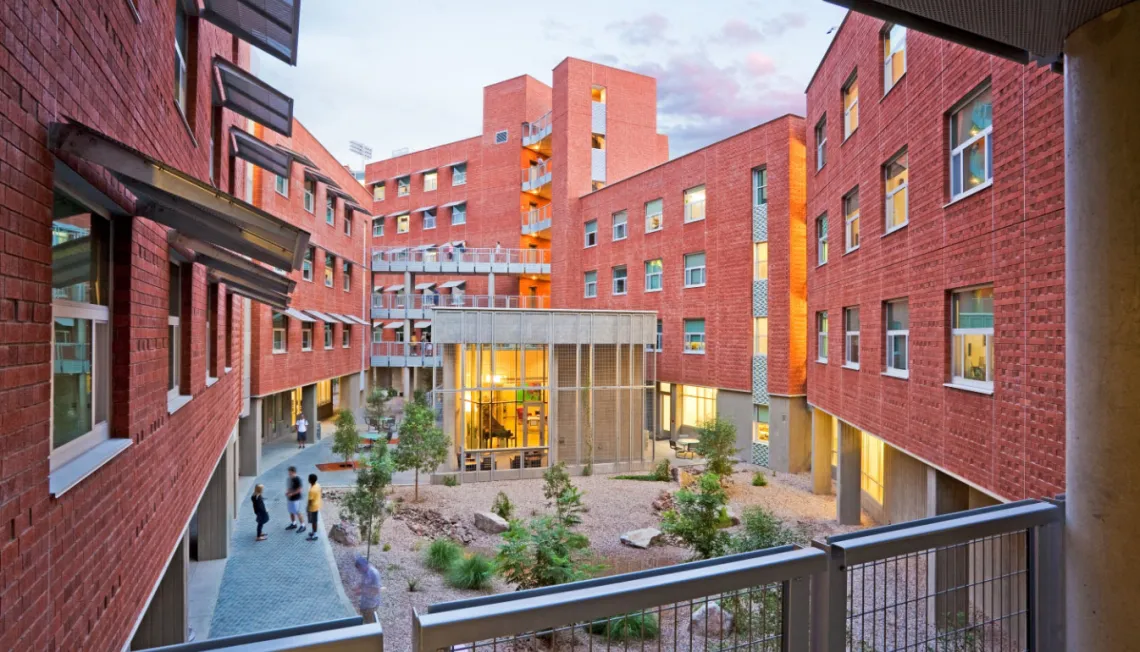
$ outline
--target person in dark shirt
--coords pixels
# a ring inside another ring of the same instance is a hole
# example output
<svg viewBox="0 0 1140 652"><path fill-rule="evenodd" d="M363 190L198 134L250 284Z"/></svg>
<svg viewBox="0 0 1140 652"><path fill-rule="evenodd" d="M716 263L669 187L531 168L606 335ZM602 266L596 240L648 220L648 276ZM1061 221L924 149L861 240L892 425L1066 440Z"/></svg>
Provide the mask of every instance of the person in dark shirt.
<svg viewBox="0 0 1140 652"><path fill-rule="evenodd" d="M264 486L259 483L254 489L253 495L251 499L256 518L257 528L257 532L255 541L262 541L266 539L268 535L263 534L263 527L269 520L269 515L265 505L263 496Z"/></svg>
<svg viewBox="0 0 1140 652"><path fill-rule="evenodd" d="M286 488L287 505L290 522L285 530L296 530L300 532L304 532L305 528L304 516L302 510L302 481L298 474L295 466L290 466L288 469L287 490Z"/></svg>

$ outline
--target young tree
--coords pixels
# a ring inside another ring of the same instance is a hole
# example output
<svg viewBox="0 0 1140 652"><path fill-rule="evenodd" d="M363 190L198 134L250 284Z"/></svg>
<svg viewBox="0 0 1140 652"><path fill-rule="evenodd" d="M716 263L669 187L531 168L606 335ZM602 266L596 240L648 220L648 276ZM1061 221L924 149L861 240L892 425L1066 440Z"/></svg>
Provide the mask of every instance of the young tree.
<svg viewBox="0 0 1140 652"><path fill-rule="evenodd" d="M385 493L387 488L391 483L393 464L386 446L374 446L369 456L357 470L356 482L352 490L346 495L340 511L340 517L357 525L362 535L368 542L366 555L369 559L374 532L378 532L384 520L386 498Z"/></svg>
<svg viewBox="0 0 1140 652"><path fill-rule="evenodd" d="M337 412L334 440L332 448L333 452L343 457L346 465L350 463L360 443L360 439L354 415L347 409L342 409Z"/></svg>
<svg viewBox="0 0 1140 652"><path fill-rule="evenodd" d="M531 520L529 525L517 520L511 521L510 527L503 535L504 542L500 547L496 557L500 572L505 580L516 585L519 590L567 583L587 578L594 569L580 558L580 553L588 548L589 542L585 535L575 532L555 516L545 515Z"/></svg>
<svg viewBox="0 0 1140 652"><path fill-rule="evenodd" d="M448 441L442 430L436 425L434 411L428 406L419 402L412 402L405 407L404 418L399 430L399 441L393 455L394 466L398 470L415 470L415 478L414 501L418 501L418 480L420 472L429 473L435 470L445 459L448 451Z"/></svg>
<svg viewBox="0 0 1140 652"><path fill-rule="evenodd" d="M383 388L375 387L371 391L366 399L364 415L365 422L371 430L379 431L383 421L384 417L388 416L388 402L391 397L388 390Z"/></svg>
<svg viewBox="0 0 1140 652"><path fill-rule="evenodd" d="M665 532L676 536L701 559L708 559L724 555L730 542L730 536L721 529L722 515L727 504L727 495L720 483L720 479L715 473L705 472L698 479L696 490L682 489L675 494L675 509L665 512L662 528Z"/></svg>
<svg viewBox="0 0 1140 652"><path fill-rule="evenodd" d="M733 423L718 416L701 423L698 429L699 442L695 447L696 453L707 460L707 471L724 478L730 477L734 471L735 456L738 452L736 445L736 429Z"/></svg>
<svg viewBox="0 0 1140 652"><path fill-rule="evenodd" d="M560 524L572 526L582 523L580 514L586 511L580 490L572 484L565 463L560 461L543 473L544 483L543 493L549 505L555 508L555 516Z"/></svg>

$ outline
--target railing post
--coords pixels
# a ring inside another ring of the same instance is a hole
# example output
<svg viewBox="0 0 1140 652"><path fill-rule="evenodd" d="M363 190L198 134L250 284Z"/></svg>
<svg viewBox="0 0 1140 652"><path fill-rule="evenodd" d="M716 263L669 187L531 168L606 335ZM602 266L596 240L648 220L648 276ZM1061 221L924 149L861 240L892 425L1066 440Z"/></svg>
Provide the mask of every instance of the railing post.
<svg viewBox="0 0 1140 652"><path fill-rule="evenodd" d="M1057 506L1063 518L1030 530L1027 537L1028 553L1027 559L1031 569L1028 595L1029 601L1030 652L1063 652L1065 648L1065 600L1063 543L1064 535L1064 499L1057 501L1049 501Z"/></svg>
<svg viewBox="0 0 1140 652"><path fill-rule="evenodd" d="M828 614L829 610L830 564L830 549L827 544L813 539L811 547L824 551L828 556L828 565L821 571L811 576L810 599L810 652L827 652L829 624Z"/></svg>
<svg viewBox="0 0 1140 652"><path fill-rule="evenodd" d="M782 643L781 652L809 652L809 629L810 587L808 577L797 577L783 582L782 619Z"/></svg>

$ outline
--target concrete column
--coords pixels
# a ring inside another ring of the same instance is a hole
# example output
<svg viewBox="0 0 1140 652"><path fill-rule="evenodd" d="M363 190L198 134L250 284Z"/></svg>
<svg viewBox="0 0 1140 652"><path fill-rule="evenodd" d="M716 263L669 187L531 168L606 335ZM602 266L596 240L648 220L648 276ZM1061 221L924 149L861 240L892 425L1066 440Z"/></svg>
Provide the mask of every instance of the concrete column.
<svg viewBox="0 0 1140 652"><path fill-rule="evenodd" d="M412 397L412 384L411 369L405 366L401 368L401 377L403 398L407 401L410 401Z"/></svg>
<svg viewBox="0 0 1140 652"><path fill-rule="evenodd" d="M935 552L927 567L928 583L928 593L936 598L932 601L927 601L927 622L933 622L939 630L960 627L970 616L969 599L969 547L964 545ZM937 516L962 511L969 508L969 486L931 467L927 467L927 516Z"/></svg>
<svg viewBox="0 0 1140 652"><path fill-rule="evenodd" d="M187 641L189 621L188 604L189 533L184 532L140 622L137 630L130 644L130 650L140 650L183 643Z"/></svg>
<svg viewBox="0 0 1140 652"><path fill-rule="evenodd" d="M319 422L317 415L317 389L316 384L311 384L302 387L301 410L305 417L308 423L308 438L310 442L315 442L319 440L320 435L318 426Z"/></svg>
<svg viewBox="0 0 1140 652"><path fill-rule="evenodd" d="M838 443L837 478L837 519L840 524L849 525L857 525L861 523L861 469L862 435L860 430L840 420Z"/></svg>
<svg viewBox="0 0 1140 652"><path fill-rule="evenodd" d="M808 470L811 464L812 438L811 424L805 397L791 397L769 396L769 428L770 432L769 451L769 466L775 471L789 473L800 473Z"/></svg>
<svg viewBox="0 0 1140 652"><path fill-rule="evenodd" d="M488 274L488 296L495 296L495 274L492 272Z"/></svg>
<svg viewBox="0 0 1140 652"><path fill-rule="evenodd" d="M834 417L818 408L814 408L811 413L812 417L812 471L813 493L821 495L832 494L834 490L832 485L831 468L831 444L834 425Z"/></svg>
<svg viewBox="0 0 1140 652"><path fill-rule="evenodd" d="M1140 603L1140 571L1128 543L1140 538L1140 484L1136 470L1140 460L1140 439L1135 432L1140 416L1140 309L1140 191L1140 53L1140 3L1133 2L1086 23L1067 37L1065 46L1066 318L1066 447L1046 451L1051 457L1066 455L1066 534L1065 538L1067 650L1122 650L1136 647L1136 605Z"/></svg>
<svg viewBox="0 0 1140 652"><path fill-rule="evenodd" d="M353 373L341 378L341 407L350 410L359 422L363 422L363 417L361 395L361 375L358 373Z"/></svg>
<svg viewBox="0 0 1140 652"><path fill-rule="evenodd" d="M227 445L205 489L197 509L198 561L206 561L226 558L228 554L234 513L234 501L233 496L236 491L233 481L234 476L233 459L230 454L231 448Z"/></svg>
<svg viewBox="0 0 1140 652"><path fill-rule="evenodd" d="M260 464L262 440L263 414L263 398L250 398L249 407L249 415L239 418L239 473L243 476L256 476L260 474Z"/></svg>

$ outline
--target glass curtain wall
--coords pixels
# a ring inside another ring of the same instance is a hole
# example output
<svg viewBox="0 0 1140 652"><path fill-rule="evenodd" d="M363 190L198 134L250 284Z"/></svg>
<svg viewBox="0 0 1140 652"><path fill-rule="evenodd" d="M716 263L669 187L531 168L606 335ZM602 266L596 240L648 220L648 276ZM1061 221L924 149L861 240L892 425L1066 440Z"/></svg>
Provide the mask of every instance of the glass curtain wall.
<svg viewBox="0 0 1140 652"><path fill-rule="evenodd" d="M464 470L512 469L546 467L549 463L548 419L549 409L549 363L547 346L511 344L469 344L464 347L462 365L462 406L464 425Z"/></svg>

